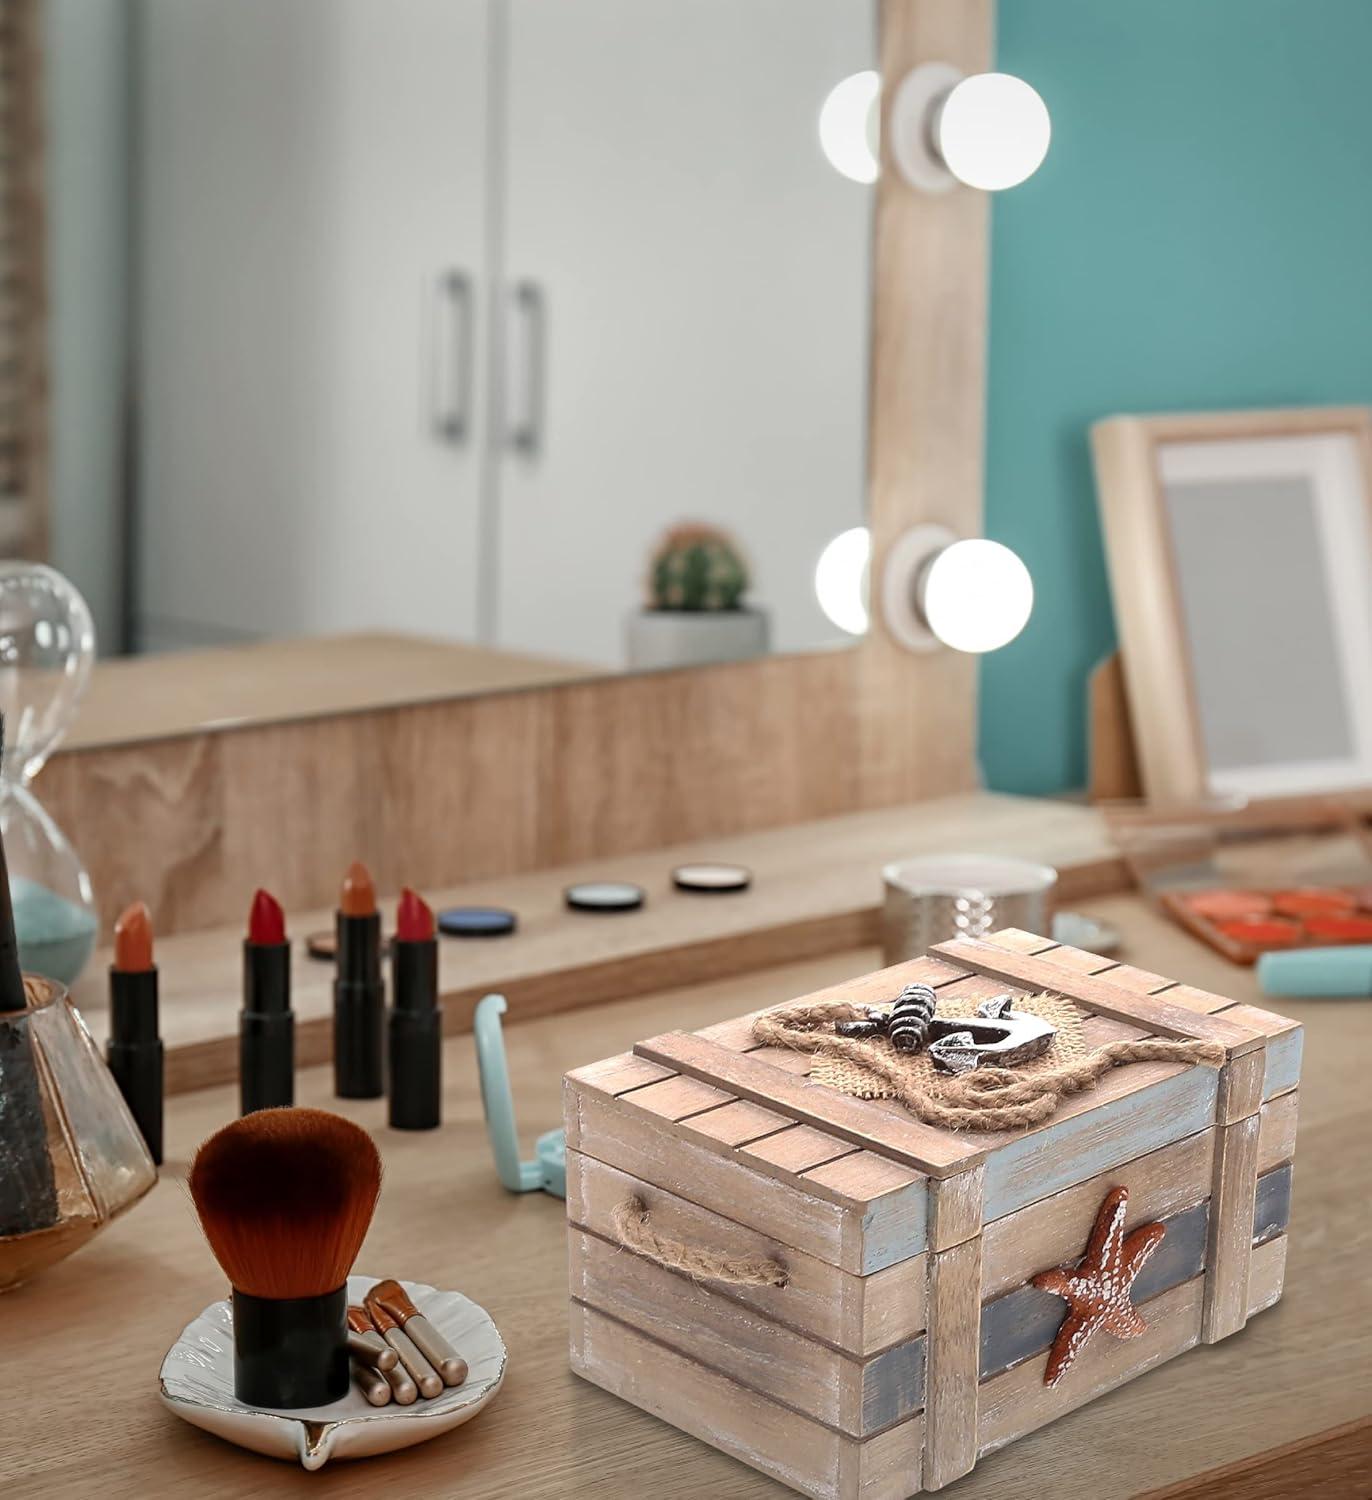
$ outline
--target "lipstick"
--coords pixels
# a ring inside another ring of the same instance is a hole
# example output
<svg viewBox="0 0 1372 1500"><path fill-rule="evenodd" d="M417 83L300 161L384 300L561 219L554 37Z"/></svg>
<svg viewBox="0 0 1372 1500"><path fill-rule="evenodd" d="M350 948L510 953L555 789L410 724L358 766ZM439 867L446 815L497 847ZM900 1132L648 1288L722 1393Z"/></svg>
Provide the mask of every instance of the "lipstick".
<svg viewBox="0 0 1372 1500"><path fill-rule="evenodd" d="M271 894L259 888L253 899L243 951L243 1008L240 1016L239 1049L240 1114L293 1104L294 1018L290 1007L291 993L290 954L283 909Z"/></svg>
<svg viewBox="0 0 1372 1500"><path fill-rule="evenodd" d="M107 1063L155 1162L161 1165L163 1142L163 1048L158 1025L158 972L153 960L153 930L147 905L137 901L123 912L115 926L114 960L110 970L110 1036L106 1051Z"/></svg>
<svg viewBox="0 0 1372 1500"><path fill-rule="evenodd" d="M344 877L336 919L336 976L334 988L334 1065L336 1094L345 1098L377 1098L384 1093L384 991L381 974L381 924L371 877L361 862L353 862Z"/></svg>
<svg viewBox="0 0 1372 1500"><path fill-rule="evenodd" d="M434 913L418 894L407 886L402 892L397 911L396 935L392 950L393 1007L389 1021L390 1063L389 1122L394 1129L420 1130L438 1127L441 1116L441 1014L438 1008L438 947Z"/></svg>

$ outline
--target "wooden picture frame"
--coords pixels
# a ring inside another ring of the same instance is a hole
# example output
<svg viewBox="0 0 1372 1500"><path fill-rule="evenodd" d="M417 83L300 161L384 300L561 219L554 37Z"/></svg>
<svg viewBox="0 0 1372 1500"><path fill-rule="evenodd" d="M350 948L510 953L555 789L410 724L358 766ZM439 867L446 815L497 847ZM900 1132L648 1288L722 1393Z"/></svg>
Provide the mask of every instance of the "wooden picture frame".
<svg viewBox="0 0 1372 1500"><path fill-rule="evenodd" d="M1313 408L1229 413L1113 417L1092 426L1092 446L1129 706L1144 791L1153 800L1187 800L1216 795L1266 799L1337 793L1372 786L1372 564L1372 412L1364 408Z"/></svg>

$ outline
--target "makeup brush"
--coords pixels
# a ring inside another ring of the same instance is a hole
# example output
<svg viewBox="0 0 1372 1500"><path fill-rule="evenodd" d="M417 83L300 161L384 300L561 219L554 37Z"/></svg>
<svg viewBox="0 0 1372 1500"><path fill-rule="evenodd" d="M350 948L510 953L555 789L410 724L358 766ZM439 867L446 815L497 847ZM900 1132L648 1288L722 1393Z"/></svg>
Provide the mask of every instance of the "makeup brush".
<svg viewBox="0 0 1372 1500"><path fill-rule="evenodd" d="M352 1380L367 1401L373 1406L382 1407L391 1403L393 1393L391 1386L385 1375L365 1363L354 1360L351 1367Z"/></svg>
<svg viewBox="0 0 1372 1500"><path fill-rule="evenodd" d="M437 1396L443 1390L443 1380L384 1306L371 1300L370 1293L366 1305L367 1311L384 1339L397 1353L400 1363L413 1378L421 1394L428 1399Z"/></svg>
<svg viewBox="0 0 1372 1500"><path fill-rule="evenodd" d="M336 918L336 976L334 988L334 1053L335 1093L344 1098L379 1098L384 1090L384 989L381 974L381 922L371 877L363 864L354 861L344 876Z"/></svg>
<svg viewBox="0 0 1372 1500"><path fill-rule="evenodd" d="M0 1172L0 1236L16 1235L56 1224L59 1215L46 1120L30 1025L25 1020L0 1025L0 1091L3 1095L4 1168ZM3 845L0 841L0 1014L27 1012L28 1001L20 965L7 864ZM0 714L0 758L3 753L4 718Z"/></svg>
<svg viewBox="0 0 1372 1500"><path fill-rule="evenodd" d="M164 1085L164 1047L159 1035L158 971L153 959L153 930L148 907L142 901L131 904L114 924L114 958L109 972L110 1034L106 1049L106 1061L156 1164L163 1161Z"/></svg>
<svg viewBox="0 0 1372 1500"><path fill-rule="evenodd" d="M412 1300L396 1280L385 1280L374 1285L367 1295L369 1305L382 1307L394 1319L441 1377L446 1386L453 1387L461 1385L467 1379L468 1365L427 1318L422 1315Z"/></svg>
<svg viewBox="0 0 1372 1500"><path fill-rule="evenodd" d="M349 1352L354 1360L368 1365L382 1373L394 1369L398 1362L398 1355L381 1337L376 1331L370 1316L364 1307L350 1304L347 1309L348 1339Z"/></svg>
<svg viewBox="0 0 1372 1500"><path fill-rule="evenodd" d="M348 1274L372 1219L380 1187L381 1163L368 1132L335 1114L305 1107L256 1111L222 1128L201 1145L191 1165L188 1183L208 1243L232 1286L235 1396L250 1406L285 1410L327 1405L346 1394L350 1377L346 1319Z"/></svg>

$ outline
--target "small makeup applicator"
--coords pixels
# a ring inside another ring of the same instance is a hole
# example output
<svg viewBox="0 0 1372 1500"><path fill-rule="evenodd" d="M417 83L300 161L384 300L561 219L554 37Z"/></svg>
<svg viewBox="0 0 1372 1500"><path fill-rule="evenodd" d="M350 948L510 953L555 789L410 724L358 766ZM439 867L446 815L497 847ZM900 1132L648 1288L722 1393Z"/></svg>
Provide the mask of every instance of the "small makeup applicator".
<svg viewBox="0 0 1372 1500"><path fill-rule="evenodd" d="M385 1306L373 1300L370 1292L365 1300L366 1310L383 1338L396 1352L400 1363L413 1379L421 1395L430 1399L440 1394L444 1386L443 1378L430 1364Z"/></svg>
<svg viewBox="0 0 1372 1500"><path fill-rule="evenodd" d="M292 1105L294 1101L294 1017L290 1007L291 991L290 950L282 907L266 890L258 889L252 903L244 949L243 1007L240 1017L239 1075L240 1079L240 1113L244 1115L260 1109Z"/></svg>
<svg viewBox="0 0 1372 1500"><path fill-rule="evenodd" d="M367 1294L367 1304L370 1309L381 1307L400 1325L404 1332L441 1377L447 1387L461 1386L468 1376L468 1365L427 1318L422 1315L412 1300L397 1281L389 1279L375 1284Z"/></svg>
<svg viewBox="0 0 1372 1500"><path fill-rule="evenodd" d="M434 913L418 894L407 886L402 892L397 909L396 934L392 949L392 979L393 1005L389 1019L389 1124L394 1128L414 1131L438 1127L441 1117L442 1016L438 1008L438 949Z"/></svg>
<svg viewBox="0 0 1372 1500"><path fill-rule="evenodd" d="M347 1277L373 1216L381 1181L381 1160L367 1131L336 1115L315 1109L285 1108L256 1111L222 1128L203 1143L191 1164L188 1185L208 1243L232 1286L235 1396L253 1407L287 1410L331 1404L347 1393L350 1376L347 1313Z"/></svg>
<svg viewBox="0 0 1372 1500"><path fill-rule="evenodd" d="M159 1034L158 972L153 959L153 928L146 904L136 901L121 914L114 929L114 956L110 971L110 1036L106 1050L107 1063L156 1164L163 1161L164 1049Z"/></svg>
<svg viewBox="0 0 1372 1500"><path fill-rule="evenodd" d="M377 1098L384 1093L384 989L381 972L381 922L371 877L361 862L354 862L344 876L336 918L336 976L334 988L334 1054L335 1092L343 1098Z"/></svg>

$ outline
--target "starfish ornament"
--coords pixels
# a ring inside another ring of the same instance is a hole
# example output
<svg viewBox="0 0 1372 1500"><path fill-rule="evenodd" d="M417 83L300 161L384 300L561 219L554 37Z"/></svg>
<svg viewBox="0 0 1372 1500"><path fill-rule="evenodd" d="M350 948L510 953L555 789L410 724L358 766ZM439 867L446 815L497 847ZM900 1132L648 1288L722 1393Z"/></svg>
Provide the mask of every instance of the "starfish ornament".
<svg viewBox="0 0 1372 1500"><path fill-rule="evenodd" d="M1138 1228L1126 1238L1122 1232L1128 1204L1128 1189L1117 1186L1107 1195L1097 1215L1084 1256L1074 1269L1055 1268L1033 1276L1032 1285L1065 1299L1070 1307L1051 1348L1044 1377L1046 1386L1055 1387L1099 1328L1123 1340L1143 1334L1148 1326L1130 1300L1133 1282L1166 1233L1165 1225L1154 1223Z"/></svg>

